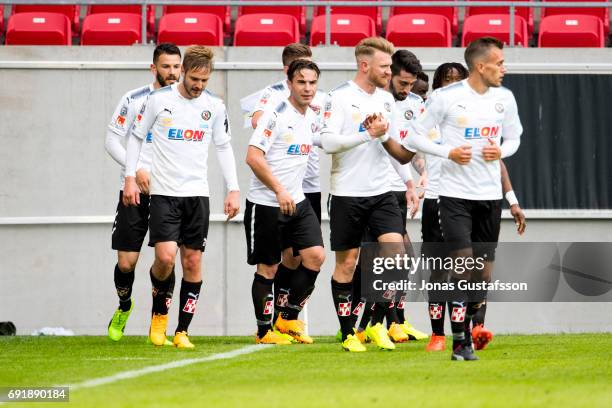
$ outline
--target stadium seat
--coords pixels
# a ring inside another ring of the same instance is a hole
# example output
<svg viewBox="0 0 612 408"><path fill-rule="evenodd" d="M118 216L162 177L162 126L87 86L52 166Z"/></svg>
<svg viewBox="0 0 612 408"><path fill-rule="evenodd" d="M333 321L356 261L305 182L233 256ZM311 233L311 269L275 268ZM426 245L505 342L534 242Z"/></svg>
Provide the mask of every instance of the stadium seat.
<svg viewBox="0 0 612 408"><path fill-rule="evenodd" d="M364 38L376 35L375 23L370 17L362 15L350 15L336 14L331 16L331 44L336 44L340 46L355 46L358 42ZM321 15L313 19L311 28L310 46L325 45L325 15Z"/></svg>
<svg viewBox="0 0 612 408"><path fill-rule="evenodd" d="M509 14L480 14L468 17L464 20L462 35L462 47L466 46L472 41L478 38L486 36L490 36L498 39L506 44L509 44L510 36L510 18ZM529 47L529 42L528 25L525 19L515 14L514 27L514 44L518 46Z"/></svg>
<svg viewBox="0 0 612 408"><path fill-rule="evenodd" d="M250 14L287 14L295 17L299 23L300 33L304 34L306 30L306 7L300 6L241 6L238 10L238 17Z"/></svg>
<svg viewBox="0 0 612 408"><path fill-rule="evenodd" d="M73 35L77 35L80 31L80 5L55 5L33 4L20 4L18 5L13 5L12 8L11 14L14 14L28 12L39 12L58 13L66 15L71 23Z"/></svg>
<svg viewBox="0 0 612 408"><path fill-rule="evenodd" d="M391 7L390 12L390 17L397 15L406 14L434 14L441 15L447 18L451 26L451 31L453 36L457 34L458 30L458 7L436 7L418 6L416 7ZM443 1L445 0L438 0Z"/></svg>
<svg viewBox="0 0 612 408"><path fill-rule="evenodd" d="M300 38L299 24L296 18L292 16L283 14L250 14L241 16L235 22L234 46L285 46L290 43L299 42Z"/></svg>
<svg viewBox="0 0 612 408"><path fill-rule="evenodd" d="M6 36L6 45L71 45L72 38L71 27L71 23L67 16L61 13L35 12L23 12L11 16L8 21Z"/></svg>
<svg viewBox="0 0 612 408"><path fill-rule="evenodd" d="M548 7L542 9L541 18L556 15L589 15L597 17L602 21L604 29L604 34L607 38L610 32L610 25L609 8L608 10L609 4L608 0L593 0L595 3L600 1L603 3L601 8L554 8ZM559 0L561 2L586 2L592 0ZM557 0L541 0L544 2L557 1Z"/></svg>
<svg viewBox="0 0 612 408"><path fill-rule="evenodd" d="M364 3L368 3L368 6L332 7L331 10L331 14L354 15L366 16L369 17L374 21L376 33L378 36L382 31L382 7L378 6L375 6L378 0L355 0L358 1L364 1ZM319 6L314 9L313 19L319 16L325 16L325 6Z"/></svg>
<svg viewBox="0 0 612 408"><path fill-rule="evenodd" d="M388 19L386 34L386 38L396 46L405 47L452 47L452 37L450 23L445 16L429 14L406 14L404 15L396 15Z"/></svg>
<svg viewBox="0 0 612 408"><path fill-rule="evenodd" d="M604 29L602 21L598 17L587 15L555 15L544 17L541 21L539 31L539 36L538 47L605 47L605 42Z"/></svg>
<svg viewBox="0 0 612 408"><path fill-rule="evenodd" d="M229 35L231 28L231 8L228 6L202 6L180 5L168 5L163 7L163 15L177 13L193 12L211 14L217 15L221 20L223 24L224 33L226 36Z"/></svg>
<svg viewBox="0 0 612 408"><path fill-rule="evenodd" d="M211 14L188 12L183 13L173 13L162 16L159 23L157 43L170 42L179 45L190 45L194 44L214 46L223 46L223 24L221 20L217 15Z"/></svg>
<svg viewBox="0 0 612 408"><path fill-rule="evenodd" d="M509 8L505 6L503 7L466 7L466 17L483 14L509 14ZM531 36L534 30L534 16L533 9L529 7L515 7L515 14L525 19L528 25L528 35ZM515 0L518 1L530 1L528 0ZM503 0L491 0L494 1L505 1Z"/></svg>
<svg viewBox="0 0 612 408"><path fill-rule="evenodd" d="M81 38L81 45L132 45L141 41L141 19L139 15L128 13L102 13L98 14L93 14L86 17L83 22L83 28Z"/></svg>
<svg viewBox="0 0 612 408"><path fill-rule="evenodd" d="M0 33L1 35L4 31L4 6L2 5L0 5Z"/></svg>
<svg viewBox="0 0 612 408"><path fill-rule="evenodd" d="M125 13L136 14L141 17L141 10L142 10L140 5L107 5L101 4L99 5L89 5L87 11L87 15L97 14L116 13ZM155 31L155 7L150 5L147 8L147 14L146 18L147 22L147 30L148 36L152 36Z"/></svg>

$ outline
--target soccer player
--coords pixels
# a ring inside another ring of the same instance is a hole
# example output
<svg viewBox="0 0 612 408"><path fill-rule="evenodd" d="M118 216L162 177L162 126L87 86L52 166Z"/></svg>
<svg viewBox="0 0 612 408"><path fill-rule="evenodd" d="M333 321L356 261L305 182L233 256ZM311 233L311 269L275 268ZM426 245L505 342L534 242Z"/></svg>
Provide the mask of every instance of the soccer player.
<svg viewBox="0 0 612 408"><path fill-rule="evenodd" d="M140 205L136 207L127 207L122 204L126 159L126 142L133 123L148 95L155 90L174 83L180 78L181 52L174 44L162 43L155 48L150 69L154 77L153 83L127 92L120 100L114 112L106 133L105 149L121 168L119 200L116 209L116 215L112 232L112 248L117 251L118 260L114 270L114 282L119 301L119 305L108 326L108 337L117 342L122 338L125 327L133 306L131 297L133 284L135 277L134 273L143 241L148 229L149 207L149 198L148 194L150 158L149 137L141 155L142 166L139 165L136 174L136 180L140 190ZM174 285L172 281L167 296L171 300ZM170 279L174 279L173 272Z"/></svg>
<svg viewBox="0 0 612 408"><path fill-rule="evenodd" d="M367 350L353 333L352 300L353 278L363 235L367 228L377 241L393 247L393 251L403 252L403 229L400 210L395 196L390 191L388 176L389 158L380 142L389 138L388 129L395 102L392 95L383 89L391 78L391 57L394 52L393 45L382 38L372 37L361 40L354 50L358 68L354 79L344 83L329 93L325 103L323 129L321 133L321 142L325 151L332 154L331 184L328 211L330 215L331 248L336 254L335 267L331 283L333 300L340 324L343 348L354 353ZM370 329L369 337L382 349L393 350L395 346L388 337L387 330L379 323Z"/></svg>
<svg viewBox="0 0 612 408"><path fill-rule="evenodd" d="M426 189L422 212L422 238L424 243L434 243L434 252L432 256L444 254L436 254L435 250L441 247L440 243L444 242L439 219L438 192L438 180L442 158L432 155L427 155L426 162L429 183ZM442 294L431 291L428 307L432 331L432 335L430 341L426 347L426 351L441 351L445 350L444 318L446 309ZM433 78L432 89L436 90L467 78L469 74L467 69L462 64L455 62L448 62L440 65L436 70ZM512 190L512 186L504 163L500 160L502 187L504 195L508 200L512 214L517 225L517 233L522 234L525 228L525 217ZM484 348L493 336L484 326L484 322L486 310L486 297L472 318L473 329L471 334L476 350ZM445 282L447 278L446 271L431 270L430 282ZM435 133L430 132L428 137L436 143L441 143L439 131L436 129Z"/></svg>
<svg viewBox="0 0 612 408"><path fill-rule="evenodd" d="M301 261L294 248L283 248L282 262L278 266L274 281L274 322L279 313L285 309L290 291L289 287L292 275L297 269ZM302 188L305 196L309 201L320 223L321 219L321 191L319 169L319 156L318 149L313 147L308 156L308 165L302 183ZM288 78L264 88L251 113L251 124L254 130L266 107L274 108L289 97L290 92ZM282 54L283 69L286 76L289 67L292 62L299 59L312 60L312 50L306 45L295 42L284 47ZM317 89L315 94L310 103L311 108L318 117L318 121L322 123L322 111L325 94Z"/></svg>
<svg viewBox="0 0 612 408"><path fill-rule="evenodd" d="M421 97L425 102L427 99L427 94L429 90L429 78L427 74L423 72L417 73L417 80L414 84L412 88L412 93L413 93Z"/></svg>
<svg viewBox="0 0 612 408"><path fill-rule="evenodd" d="M500 159L514 154L519 147L522 130L515 99L511 91L500 86L506 71L504 66L503 43L491 37L483 37L470 43L464 53L469 72L467 79L438 90L431 96L425 113L415 121L412 137L402 143L427 153L450 159L442 162L439 181L439 198L440 220L444 238L454 258L481 258L485 260L483 270L473 269L462 274L455 270L451 271L450 281L456 288L460 279L486 280L490 279L499 234L501 210L502 187L500 177ZM482 298L482 293L467 293L458 289L451 293L452 299L451 327L453 334L453 345L452 360L477 360L472 345L472 338L465 320L471 320ZM401 162L406 162L413 157L392 141L388 141L385 146L392 155ZM438 125L443 142L439 146L428 138L428 132Z"/></svg>
<svg viewBox="0 0 612 408"><path fill-rule="evenodd" d="M165 293L169 290L171 272L174 266L177 250L180 249L183 276L180 293L179 319L173 342L177 348L194 348L188 337L188 328L196 309L202 283L201 262L207 239L209 220L209 191L207 177L207 165L208 149L211 142L215 145L228 192L224 204L224 210L229 220L239 212L239 189L226 109L222 101L205 89L213 70L213 51L201 45L187 48L182 65L182 81L151 93L138 118L128 141L125 185L123 198L124 204L139 205L138 189L135 179L135 169L142 143L148 132L152 133L152 147L153 151L150 195L150 246L155 246L155 260L150 272L153 288L153 311L149 338L154 345L161 345L165 343L168 312Z"/></svg>
<svg viewBox="0 0 612 408"><path fill-rule="evenodd" d="M305 197L301 186L313 146L313 137L319 126L317 114L309 107L316 93L320 71L316 64L308 60L298 59L291 63L287 72L289 97L275 107L269 106L260 118L259 123L250 140L246 161L254 173L247 198L244 222L248 251L248 263L257 267L252 286L252 295L258 329L256 343L279 344L289 344L288 340L272 331L273 295L272 288L284 248L289 247L299 252L301 263L290 275L287 287L289 294L285 306L275 322L276 328L282 333L292 336L296 341L309 344L314 341L305 332L303 322L297 319L299 314L314 289L315 282L325 257L320 223L309 201Z"/></svg>

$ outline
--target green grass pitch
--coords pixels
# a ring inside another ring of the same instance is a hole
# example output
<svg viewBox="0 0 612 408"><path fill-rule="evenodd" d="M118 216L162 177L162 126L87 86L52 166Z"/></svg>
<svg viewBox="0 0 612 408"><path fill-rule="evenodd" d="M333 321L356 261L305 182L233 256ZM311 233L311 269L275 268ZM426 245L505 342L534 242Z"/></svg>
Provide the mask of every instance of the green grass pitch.
<svg viewBox="0 0 612 408"><path fill-rule="evenodd" d="M497 336L487 349L478 353L482 360L475 362L452 362L450 352L428 353L424 351L425 342L402 343L394 352L382 352L369 344L367 353L354 354L341 351L340 346L330 337L316 338L313 345L278 346L227 359L208 361L93 387L70 390L70 403L58 403L51 406L92 407L400 407L450 406L455 407L521 407L534 406L609 407L612 400L612 334L565 334L567 335ZM126 337L116 344L104 337L0 337L0 386L45 386L72 384L183 359L196 359L253 345L252 337L193 337L197 350L185 351L168 347L158 348L145 344L145 337ZM49 403L18 403L5 406L49 406Z"/></svg>

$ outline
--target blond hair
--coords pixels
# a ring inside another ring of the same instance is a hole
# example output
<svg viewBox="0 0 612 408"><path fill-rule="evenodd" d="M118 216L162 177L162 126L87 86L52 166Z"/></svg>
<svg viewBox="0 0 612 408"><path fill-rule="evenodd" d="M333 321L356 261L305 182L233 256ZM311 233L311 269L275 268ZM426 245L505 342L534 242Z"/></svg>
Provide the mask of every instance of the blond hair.
<svg viewBox="0 0 612 408"><path fill-rule="evenodd" d="M213 62L214 54L212 49L208 47L204 46L191 46L186 49L182 64L184 72L187 72L191 70L208 69L211 71L213 70Z"/></svg>
<svg viewBox="0 0 612 408"><path fill-rule="evenodd" d="M355 56L358 61L361 56L373 56L377 50L387 54L392 55L395 51L393 44L385 39L381 37L368 37L360 41L355 48Z"/></svg>

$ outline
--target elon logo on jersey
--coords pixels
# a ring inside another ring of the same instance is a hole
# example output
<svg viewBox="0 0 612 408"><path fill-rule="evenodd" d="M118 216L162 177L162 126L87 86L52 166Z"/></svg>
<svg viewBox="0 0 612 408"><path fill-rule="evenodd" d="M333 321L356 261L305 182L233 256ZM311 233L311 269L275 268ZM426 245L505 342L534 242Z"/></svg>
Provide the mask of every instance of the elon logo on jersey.
<svg viewBox="0 0 612 408"><path fill-rule="evenodd" d="M197 142L202 142L204 135L204 131L200 130L185 129L175 128L168 128L168 140L181 140Z"/></svg>
<svg viewBox="0 0 612 408"><path fill-rule="evenodd" d="M312 145L306 144L292 144L288 147L287 154L290 155L307 155L310 153Z"/></svg>
<svg viewBox="0 0 612 408"><path fill-rule="evenodd" d="M499 126L494 126L490 127L468 128L465 129L464 139L477 139L491 137L495 137L499 136Z"/></svg>

